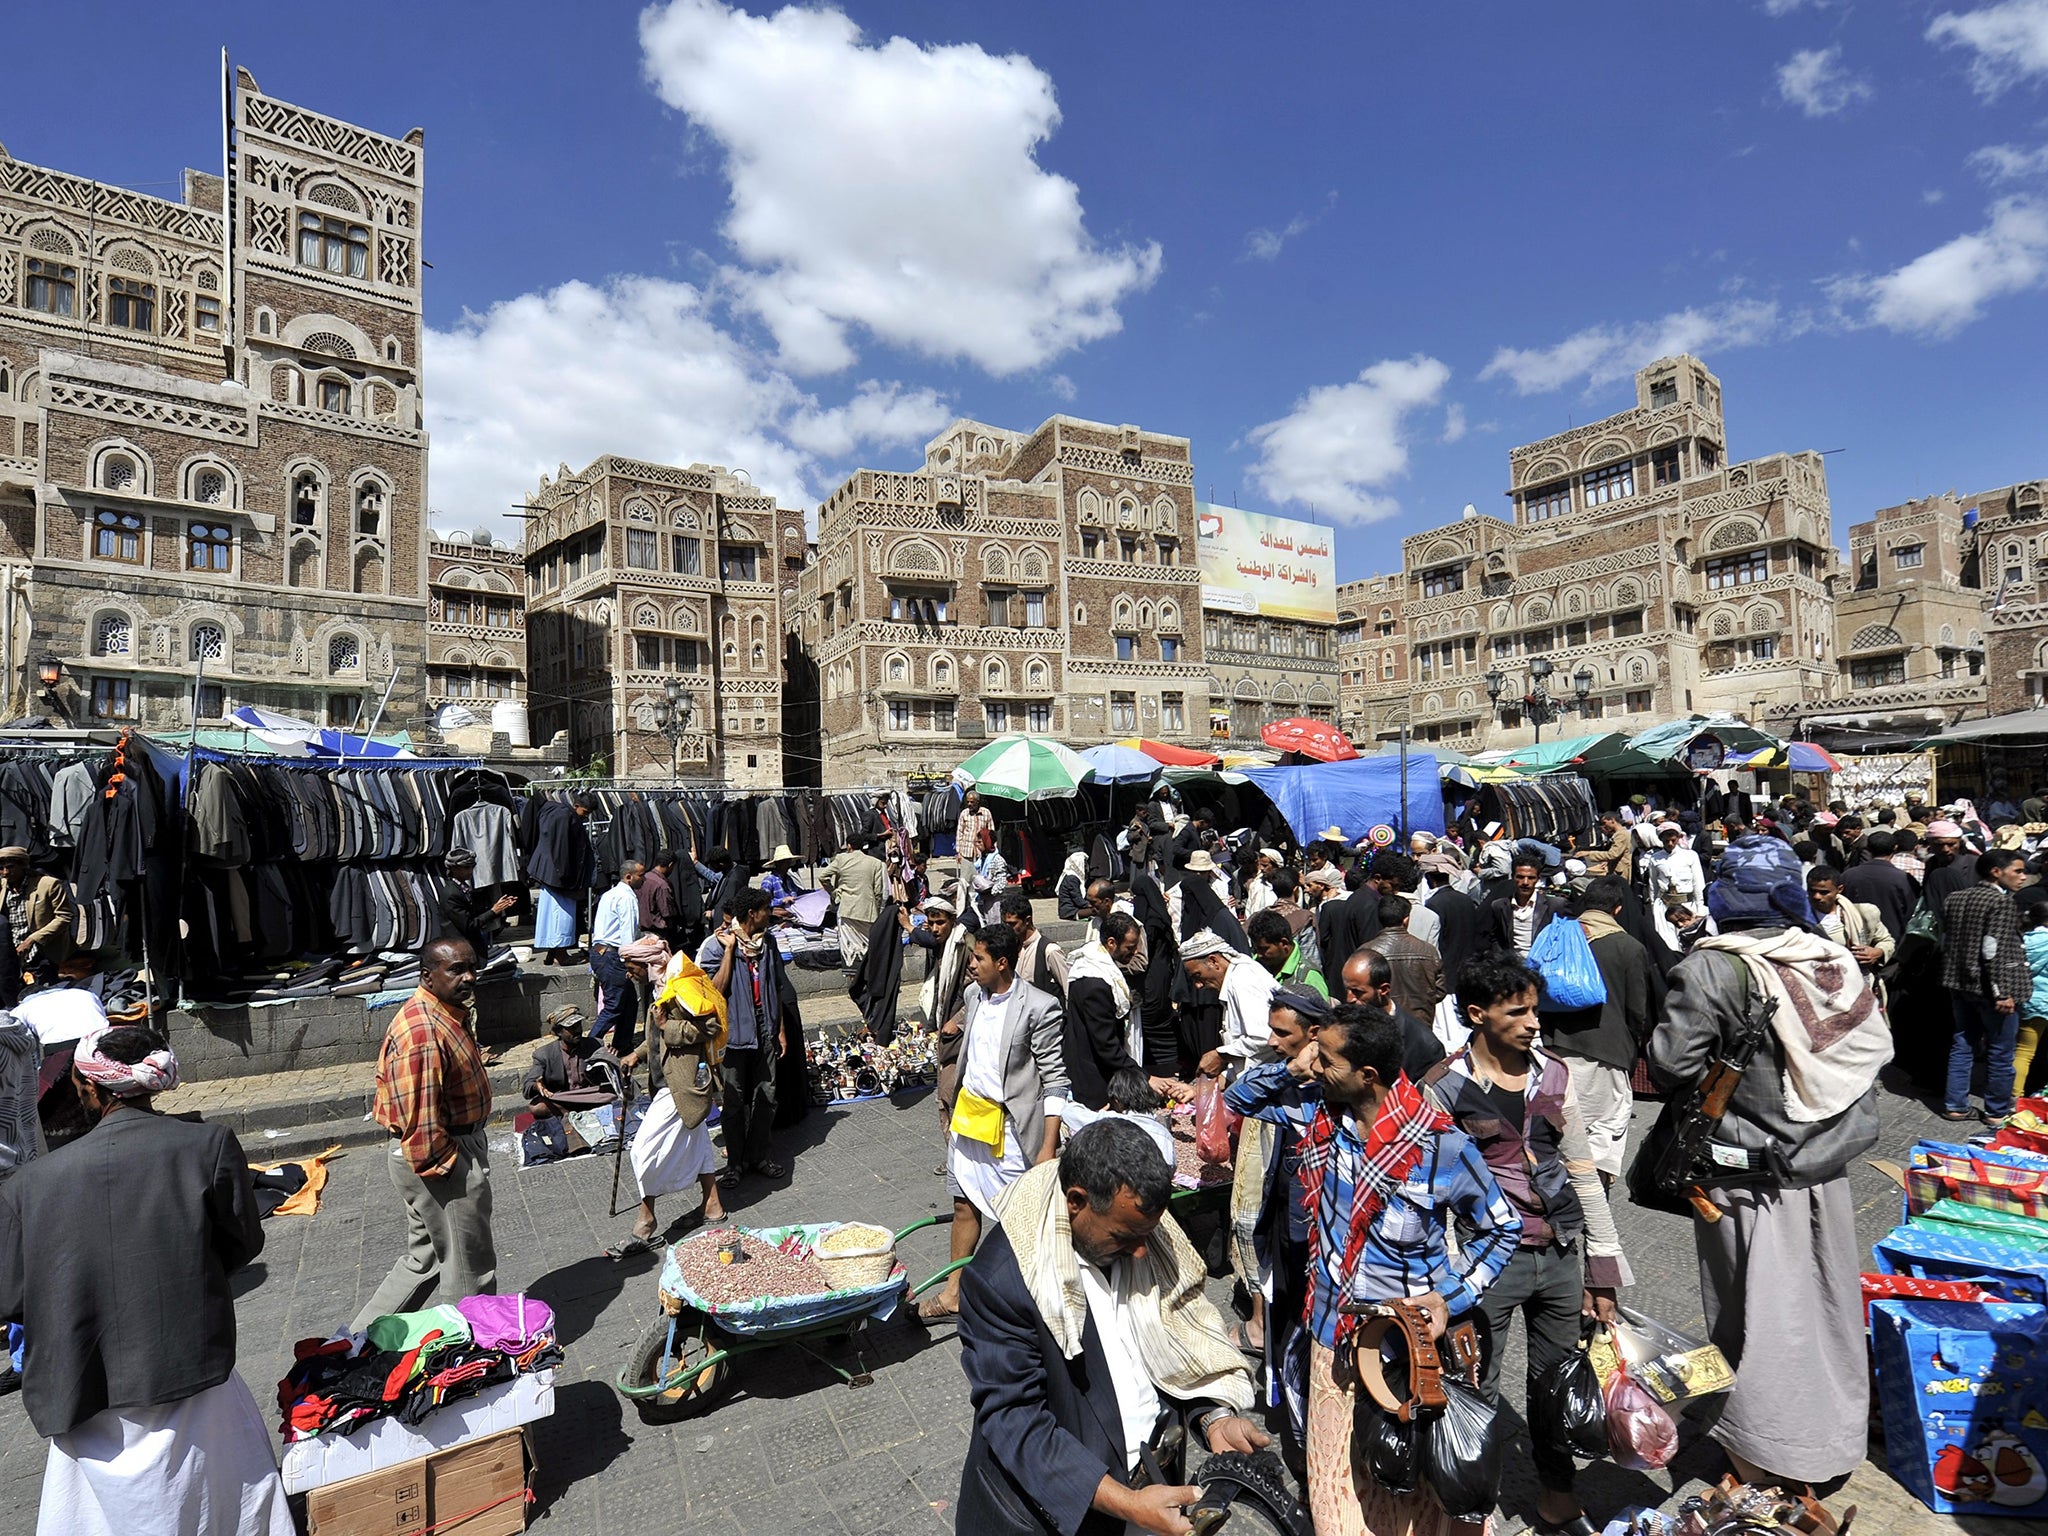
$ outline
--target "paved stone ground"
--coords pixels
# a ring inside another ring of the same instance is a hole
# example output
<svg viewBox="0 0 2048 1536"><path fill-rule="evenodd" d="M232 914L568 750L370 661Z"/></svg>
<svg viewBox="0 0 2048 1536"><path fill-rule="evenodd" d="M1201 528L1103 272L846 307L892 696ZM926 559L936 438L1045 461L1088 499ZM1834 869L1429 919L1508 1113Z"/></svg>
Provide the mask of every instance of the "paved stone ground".
<svg viewBox="0 0 2048 1536"><path fill-rule="evenodd" d="M951 1329L896 1323L873 1328L864 1350L875 1384L853 1391L801 1351L785 1348L737 1361L730 1388L701 1412L675 1425L646 1426L609 1385L655 1312L655 1257L612 1263L602 1250L626 1237L631 1217L606 1217L612 1165L589 1160L520 1172L499 1137L493 1181L501 1289L525 1288L555 1306L568 1359L559 1373L555 1416L532 1427L539 1464L537 1512L557 1534L687 1529L705 1535L949 1531L970 1411ZM348 1319L402 1247L402 1213L377 1149L355 1148L337 1163L319 1216L269 1222L267 1252L240 1280L240 1368L266 1413L293 1340L326 1333ZM858 1217L902 1228L942 1202L939 1119L928 1098L814 1114L783 1138L782 1153L795 1156L792 1183L774 1189L752 1179L728 1204L747 1223ZM1632 1304L1682 1329L1700 1323L1696 1272L1684 1220L1622 1207L1618 1213L1637 1279ZM1580 1480L1588 1507L1603 1515L1631 1502L1665 1504L1721 1472L1716 1451L1687 1434L1688 1444L1666 1473L1639 1474L1596 1462ZM1908 1535L1969 1529L2018 1536L2048 1524L2007 1520L1959 1522L1932 1516L1869 1463L1830 1504L1861 1504L1860 1530ZM32 1531L45 1451L14 1397L0 1402L0 1536ZM1854 1176L1862 1238L1868 1243L1895 1222L1899 1195L1880 1173L1860 1166ZM1940 1124L1913 1099L1888 1097L1883 1152L1893 1156ZM1518 1532L1534 1509L1525 1449L1512 1455L1498 1531ZM947 1238L943 1227L907 1238L904 1255L916 1278L944 1264ZM1503 1376L1518 1399L1522 1359L1517 1335ZM680 1202L664 1210L677 1236L695 1220ZM1639 1134L1653 1105L1638 1109Z"/></svg>

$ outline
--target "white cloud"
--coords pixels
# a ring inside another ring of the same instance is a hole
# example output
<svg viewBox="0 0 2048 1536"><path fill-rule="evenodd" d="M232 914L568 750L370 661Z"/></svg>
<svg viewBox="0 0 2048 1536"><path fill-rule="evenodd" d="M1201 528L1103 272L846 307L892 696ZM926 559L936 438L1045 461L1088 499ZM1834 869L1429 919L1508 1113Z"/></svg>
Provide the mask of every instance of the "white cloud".
<svg viewBox="0 0 2048 1536"><path fill-rule="evenodd" d="M1994 204L1985 228L1955 238L1886 274L1837 278L1828 289L1838 303L1860 310L1856 322L1941 339L1977 319L1992 299L2048 285L2048 203L2032 197L2012 197Z"/></svg>
<svg viewBox="0 0 2048 1536"><path fill-rule="evenodd" d="M1809 3L1817 10L1825 8L1830 0L1763 0L1763 9L1767 15L1775 19L1793 14Z"/></svg>
<svg viewBox="0 0 2048 1536"><path fill-rule="evenodd" d="M1970 71L1973 87L1983 97L1994 98L2014 84L2048 74L2048 0L2003 0L1969 12L1946 12L1936 17L1929 26L1925 37L1941 46L1966 48L1972 52Z"/></svg>
<svg viewBox="0 0 2048 1536"><path fill-rule="evenodd" d="M785 434L794 445L825 460L845 459L859 446L892 447L923 443L938 433L953 417L947 403L928 387L909 390L897 384L866 380L850 400L832 408L805 407L789 419Z"/></svg>
<svg viewBox="0 0 2048 1536"><path fill-rule="evenodd" d="M1993 184L2032 179L2048 173L2048 145L2030 148L2009 144L1986 146L1972 153L1966 162L1971 169Z"/></svg>
<svg viewBox="0 0 2048 1536"><path fill-rule="evenodd" d="M1046 380L1047 389L1056 398L1063 402L1071 402L1077 398L1079 388L1068 375L1062 373L1053 375Z"/></svg>
<svg viewBox="0 0 2048 1536"><path fill-rule="evenodd" d="M1454 444L1463 438L1469 429L1465 407L1461 403L1453 402L1446 409L1441 441L1446 444Z"/></svg>
<svg viewBox="0 0 2048 1536"><path fill-rule="evenodd" d="M1873 93L1870 83L1842 69L1840 45L1824 49L1798 51L1776 71L1778 86L1783 99L1799 108L1808 118L1819 118L1839 113L1855 101L1869 98Z"/></svg>
<svg viewBox="0 0 2048 1536"><path fill-rule="evenodd" d="M1269 262L1277 259L1287 241L1305 232L1312 226L1313 220L1305 215L1297 215L1278 231L1263 228L1251 230L1246 237L1245 258Z"/></svg>
<svg viewBox="0 0 2048 1536"><path fill-rule="evenodd" d="M1937 205L1945 200L1946 193L1941 189L1924 189L1921 195L1922 203L1929 206Z"/></svg>
<svg viewBox="0 0 2048 1536"><path fill-rule="evenodd" d="M722 274L733 292L774 334L785 366L801 372L836 372L855 361L855 326L884 342L942 359L965 359L1001 376L1027 370L1122 328L1118 304L1154 281L1162 263L1157 243L1102 245L1086 230L1078 187L1040 167L1034 154L1060 122L1052 81L1025 56L993 56L974 44L924 47L900 37L871 43L840 10L789 7L759 18L710 0L672 0L642 13L640 33L647 73L662 98L721 148L732 200L722 229L742 264Z"/></svg>
<svg viewBox="0 0 2048 1536"><path fill-rule="evenodd" d="M1675 311L1652 321L1585 328L1549 348L1499 348L1480 375L1482 379L1505 378L1523 395L1552 392L1583 377L1590 388L1630 376L1636 369L1657 358L1678 353L1701 354L1757 345L1805 330L1809 324L1803 316L1786 316L1774 301L1736 299L1719 305Z"/></svg>
<svg viewBox="0 0 2048 1536"><path fill-rule="evenodd" d="M1315 387L1299 399L1287 416L1253 429L1246 437L1262 454L1249 473L1255 485L1275 500L1314 510L1341 522L1368 523L1397 514L1400 504L1378 490L1407 471L1411 414L1435 405L1450 377L1450 369L1438 359L1419 354L1407 360L1387 359L1364 369L1353 382Z"/></svg>
<svg viewBox="0 0 2048 1536"><path fill-rule="evenodd" d="M742 469L786 505L809 506L826 467L864 445L887 447L928 438L950 417L945 404L932 391L868 381L842 403L827 408L712 320L705 294L688 284L653 277L622 277L600 286L578 281L506 301L426 335L425 376L432 381L424 406L433 444L431 502L437 514L468 527L480 519L501 520L563 461L578 470L603 452L685 464L702 461Z"/></svg>

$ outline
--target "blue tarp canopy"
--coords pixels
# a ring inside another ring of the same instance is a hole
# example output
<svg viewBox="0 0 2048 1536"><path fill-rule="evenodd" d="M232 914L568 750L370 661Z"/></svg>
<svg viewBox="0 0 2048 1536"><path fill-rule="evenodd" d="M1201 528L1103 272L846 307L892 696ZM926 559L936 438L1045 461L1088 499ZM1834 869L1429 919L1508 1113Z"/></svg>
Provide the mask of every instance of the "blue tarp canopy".
<svg viewBox="0 0 2048 1536"><path fill-rule="evenodd" d="M1402 829L1399 758L1382 756L1325 764L1244 768L1236 771L1268 797L1301 844L1315 840L1332 826L1340 828L1349 842L1355 842L1378 824ZM1409 752L1405 830L1445 833L1440 771L1436 758L1428 752Z"/></svg>

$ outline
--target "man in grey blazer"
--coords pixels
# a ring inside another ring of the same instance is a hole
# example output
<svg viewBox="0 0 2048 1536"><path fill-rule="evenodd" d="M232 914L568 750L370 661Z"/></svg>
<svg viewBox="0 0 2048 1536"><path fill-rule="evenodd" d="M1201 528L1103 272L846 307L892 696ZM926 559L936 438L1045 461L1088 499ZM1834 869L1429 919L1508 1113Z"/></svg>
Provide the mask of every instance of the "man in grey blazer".
<svg viewBox="0 0 2048 1536"><path fill-rule="evenodd" d="M949 1127L947 1189L953 1200L952 1257L959 1260L972 1255L985 1217L993 1222L1002 1192L1030 1167L1059 1155L1060 1110L1070 1091L1063 1054L1064 1016L1060 999L1015 976L1020 941L1012 929L991 923L978 935L968 964L973 980L966 990L958 1056L957 1094ZM919 1315L930 1320L958 1314L958 1271L941 1291L920 1304Z"/></svg>

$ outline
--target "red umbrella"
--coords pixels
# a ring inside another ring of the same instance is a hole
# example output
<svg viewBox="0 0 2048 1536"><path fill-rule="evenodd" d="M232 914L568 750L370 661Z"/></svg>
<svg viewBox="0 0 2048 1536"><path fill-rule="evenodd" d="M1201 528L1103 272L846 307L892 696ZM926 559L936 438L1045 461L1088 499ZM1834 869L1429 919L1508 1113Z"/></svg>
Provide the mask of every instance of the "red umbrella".
<svg viewBox="0 0 2048 1536"><path fill-rule="evenodd" d="M1140 738L1124 738L1115 744L1136 750L1167 766L1212 767L1222 760L1215 754Z"/></svg>
<svg viewBox="0 0 2048 1536"><path fill-rule="evenodd" d="M1360 756L1351 741L1332 724L1303 718L1292 718L1268 724L1262 729L1261 738L1265 744L1282 752L1291 752L1326 762L1350 760Z"/></svg>

